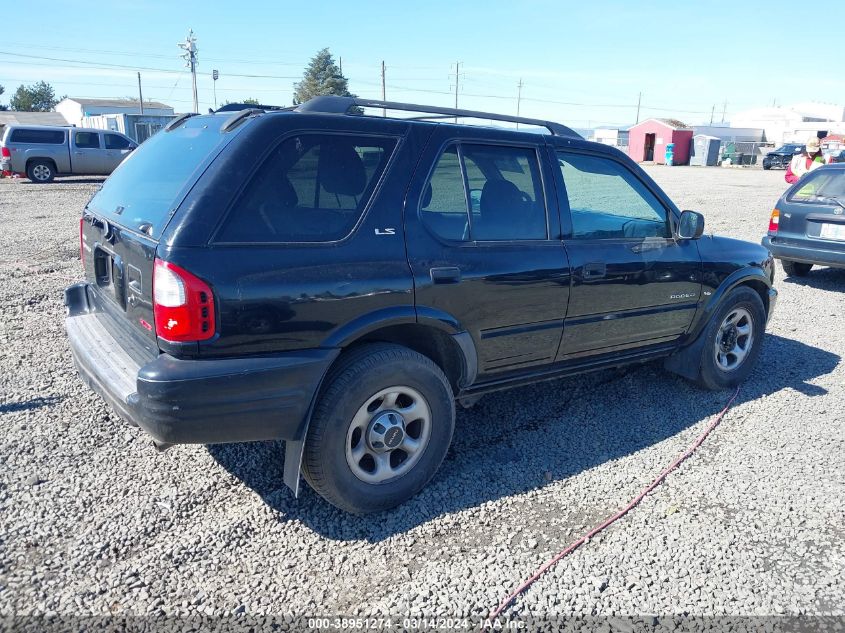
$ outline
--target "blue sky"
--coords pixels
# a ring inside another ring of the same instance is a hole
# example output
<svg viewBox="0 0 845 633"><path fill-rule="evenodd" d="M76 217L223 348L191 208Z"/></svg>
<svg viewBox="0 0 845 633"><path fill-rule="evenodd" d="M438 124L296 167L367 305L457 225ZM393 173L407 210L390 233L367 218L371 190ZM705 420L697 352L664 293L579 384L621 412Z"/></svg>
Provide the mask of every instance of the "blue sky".
<svg viewBox="0 0 845 633"><path fill-rule="evenodd" d="M141 69L145 98L168 102L181 112L191 108L190 76L184 68L177 45L192 27L198 39L200 70L198 86L201 109L213 106L211 69L218 69L217 102L253 97L270 104L289 105L296 81L314 52L327 45L341 59L352 91L364 97L380 98L380 63L386 61L388 99L453 106L455 61L461 62L459 106L515 114L519 79L523 81L521 115L555 119L577 127L631 123L635 118L638 93L643 92L641 117L673 116L691 124L709 120L712 107L719 122L727 100L727 116L740 109L810 100L845 104L845 35L845 4L842 0L790 1L582 1L464 2L433 0L411 3L357 0L312 2L115 0L102 4L65 0L44 0L36 12L23 2L12 3L4 10L4 36L0 43L0 84L7 90L0 100L4 104L19 84L47 80L60 95L95 97L137 97L135 69ZM817 52L805 52L814 32Z"/></svg>

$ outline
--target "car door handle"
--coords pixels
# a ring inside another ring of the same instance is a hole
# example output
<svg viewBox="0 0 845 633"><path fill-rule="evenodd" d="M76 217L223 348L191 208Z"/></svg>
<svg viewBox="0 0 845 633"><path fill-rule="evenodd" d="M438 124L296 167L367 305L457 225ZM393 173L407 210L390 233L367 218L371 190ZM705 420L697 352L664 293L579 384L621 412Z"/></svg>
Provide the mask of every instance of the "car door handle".
<svg viewBox="0 0 845 633"><path fill-rule="evenodd" d="M459 268L455 267L436 267L430 269L430 276L433 283L438 284L458 283L461 278L461 272Z"/></svg>
<svg viewBox="0 0 845 633"><path fill-rule="evenodd" d="M584 264L583 269L583 278L590 280L604 278L606 275L606 263L602 262L593 262Z"/></svg>
<svg viewBox="0 0 845 633"><path fill-rule="evenodd" d="M83 152L79 151L77 151L76 150L75 155L84 155Z"/></svg>

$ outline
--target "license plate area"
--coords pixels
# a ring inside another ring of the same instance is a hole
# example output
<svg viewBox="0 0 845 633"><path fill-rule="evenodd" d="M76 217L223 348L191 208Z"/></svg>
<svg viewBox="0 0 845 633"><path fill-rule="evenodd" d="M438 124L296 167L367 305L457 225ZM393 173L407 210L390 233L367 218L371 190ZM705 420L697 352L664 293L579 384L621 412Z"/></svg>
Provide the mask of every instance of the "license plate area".
<svg viewBox="0 0 845 633"><path fill-rule="evenodd" d="M840 241L845 241L845 224L821 223L820 227L819 238Z"/></svg>
<svg viewBox="0 0 845 633"><path fill-rule="evenodd" d="M98 246L95 246L94 253L94 269L96 285L100 288L106 288L112 285L113 275L113 259L111 254Z"/></svg>

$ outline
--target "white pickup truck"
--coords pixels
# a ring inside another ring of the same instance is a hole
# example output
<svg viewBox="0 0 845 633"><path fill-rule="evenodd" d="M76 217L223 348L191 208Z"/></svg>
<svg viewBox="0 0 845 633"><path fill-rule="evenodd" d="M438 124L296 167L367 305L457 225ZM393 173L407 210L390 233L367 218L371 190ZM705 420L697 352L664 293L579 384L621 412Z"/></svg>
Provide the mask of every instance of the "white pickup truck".
<svg viewBox="0 0 845 633"><path fill-rule="evenodd" d="M108 175L137 147L137 143L123 134L106 130L70 127L8 125L0 143L0 172L24 175L33 183L49 183L58 175Z"/></svg>

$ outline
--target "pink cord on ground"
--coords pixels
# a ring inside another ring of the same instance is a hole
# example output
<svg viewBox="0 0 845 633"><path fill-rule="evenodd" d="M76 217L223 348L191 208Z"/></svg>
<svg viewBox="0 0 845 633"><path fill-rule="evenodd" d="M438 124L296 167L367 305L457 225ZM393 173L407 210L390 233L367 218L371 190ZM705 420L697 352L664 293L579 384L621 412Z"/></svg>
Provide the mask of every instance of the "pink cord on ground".
<svg viewBox="0 0 845 633"><path fill-rule="evenodd" d="M738 387L723 409L686 451L679 456L665 469L624 508L604 521L542 565L535 573L520 585L500 603L496 609L492 611L488 617L491 620L499 616L510 603L558 562L600 532L625 515L641 502L643 498L663 481L669 473L675 469L697 449L720 422L731 406L738 395L739 389Z"/></svg>

